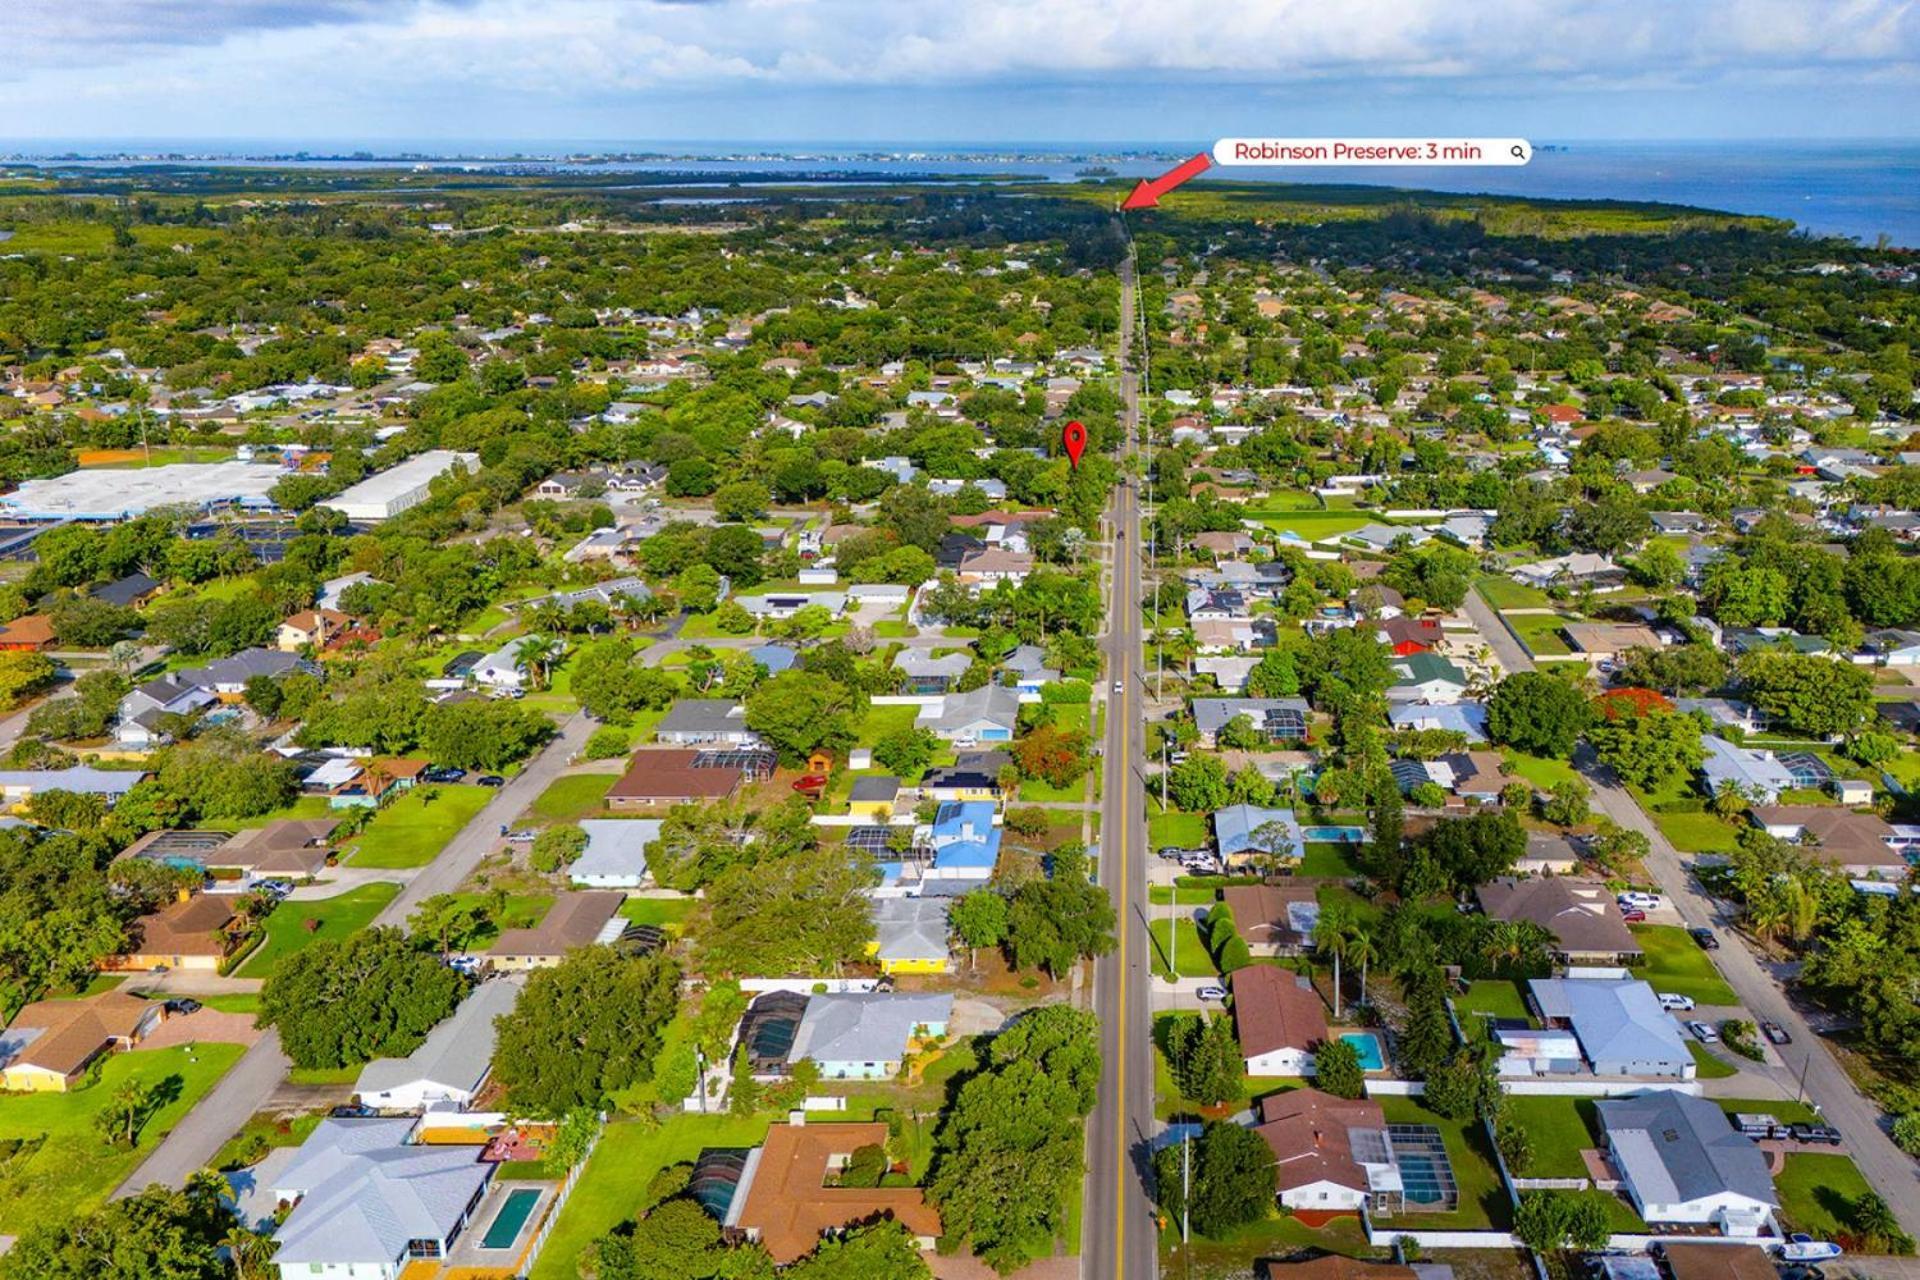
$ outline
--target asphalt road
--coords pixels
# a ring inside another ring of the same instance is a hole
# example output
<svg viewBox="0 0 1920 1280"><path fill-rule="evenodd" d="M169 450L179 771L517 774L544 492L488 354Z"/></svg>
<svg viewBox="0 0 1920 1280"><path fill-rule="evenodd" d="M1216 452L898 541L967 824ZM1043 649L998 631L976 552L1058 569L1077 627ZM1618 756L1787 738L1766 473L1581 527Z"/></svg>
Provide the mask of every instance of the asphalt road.
<svg viewBox="0 0 1920 1280"><path fill-rule="evenodd" d="M1145 687L1139 668L1143 647L1140 607L1141 527L1138 492L1126 484L1117 490L1111 514L1114 537L1105 650L1111 679L1122 682L1122 692L1109 695L1104 761L1107 781L1102 825L1100 877L1112 896L1117 916L1118 947L1095 963L1094 1008L1100 1020L1103 1070L1095 1108L1089 1119L1081 1271L1090 1280L1139 1280L1157 1273L1157 1230L1148 1190L1148 1145L1153 1134L1153 1077L1148 1002L1151 973L1147 922L1145 794L1143 786ZM1121 382L1127 438L1122 454L1133 452L1139 418L1138 383L1129 361L1136 291L1132 259L1122 267Z"/></svg>
<svg viewBox="0 0 1920 1280"><path fill-rule="evenodd" d="M1880 1108L1860 1094L1817 1035L1741 938L1730 928L1731 914L1699 890L1677 851L1630 794L1582 746L1574 761L1593 789L1596 806L1617 825L1644 833L1652 844L1646 868L1689 926L1714 926L1722 945L1713 955L1719 969L1753 1019L1775 1021L1788 1031L1793 1043L1779 1049L1783 1064L1766 1068L1791 1097L1797 1090L1803 1071L1807 1100L1844 1135L1848 1152L1874 1187L1884 1196L1906 1232L1920 1236L1920 1165L1899 1150L1880 1126Z"/></svg>
<svg viewBox="0 0 1920 1280"><path fill-rule="evenodd" d="M1501 619L1480 594L1477 587L1469 590L1464 603L1465 610L1483 639L1492 651L1504 672L1509 674L1534 670L1534 664L1525 648L1520 644Z"/></svg>
<svg viewBox="0 0 1920 1280"><path fill-rule="evenodd" d="M164 1139L114 1194L116 1198L134 1194L148 1185L182 1186L189 1175L210 1165L221 1147L257 1112L264 1108L285 1080L291 1065L280 1047L276 1032L268 1031ZM389 904L374 923L401 926L423 897L456 889L487 854L500 846L499 828L521 813L567 767L595 726L581 713L564 723L559 735L497 794Z"/></svg>

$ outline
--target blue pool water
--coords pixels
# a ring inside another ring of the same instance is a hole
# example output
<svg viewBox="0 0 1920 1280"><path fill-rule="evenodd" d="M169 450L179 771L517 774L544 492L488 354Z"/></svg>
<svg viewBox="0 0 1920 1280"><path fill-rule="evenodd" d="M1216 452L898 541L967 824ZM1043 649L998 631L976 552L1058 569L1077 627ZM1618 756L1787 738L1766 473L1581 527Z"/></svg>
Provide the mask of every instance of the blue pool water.
<svg viewBox="0 0 1920 1280"><path fill-rule="evenodd" d="M1312 843L1361 843L1366 840L1367 834L1364 828L1355 826L1311 826L1302 828L1302 836L1305 841Z"/></svg>
<svg viewBox="0 0 1920 1280"><path fill-rule="evenodd" d="M536 1188L516 1188L507 1194L481 1240L480 1247L489 1250L505 1249L512 1245L540 1199L541 1191Z"/></svg>
<svg viewBox="0 0 1920 1280"><path fill-rule="evenodd" d="M1385 1065L1380 1043L1378 1037L1371 1033L1364 1032L1342 1033L1339 1038L1355 1047L1358 1052L1361 1066L1366 1071L1384 1070Z"/></svg>

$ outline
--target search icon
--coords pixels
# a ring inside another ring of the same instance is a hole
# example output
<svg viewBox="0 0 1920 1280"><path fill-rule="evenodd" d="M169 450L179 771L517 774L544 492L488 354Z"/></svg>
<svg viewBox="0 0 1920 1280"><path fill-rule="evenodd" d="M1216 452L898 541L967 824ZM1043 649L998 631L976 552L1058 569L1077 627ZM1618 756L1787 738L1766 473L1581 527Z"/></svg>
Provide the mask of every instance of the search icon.
<svg viewBox="0 0 1920 1280"><path fill-rule="evenodd" d="M1515 144L1510 149L1510 153L1515 159L1523 161L1527 160L1527 154L1523 145Z"/></svg>

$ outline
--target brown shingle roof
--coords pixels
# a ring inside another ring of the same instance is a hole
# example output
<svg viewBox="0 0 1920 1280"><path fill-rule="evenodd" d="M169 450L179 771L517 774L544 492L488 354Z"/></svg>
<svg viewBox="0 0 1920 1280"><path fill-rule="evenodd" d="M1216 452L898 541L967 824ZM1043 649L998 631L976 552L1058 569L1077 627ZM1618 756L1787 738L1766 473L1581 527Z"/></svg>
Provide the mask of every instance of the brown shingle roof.
<svg viewBox="0 0 1920 1280"><path fill-rule="evenodd" d="M740 1227L754 1233L777 1265L786 1265L814 1250L824 1232L883 1216L899 1220L914 1236L937 1237L941 1232L939 1217L918 1188L846 1188L824 1186L830 1160L864 1146L884 1145L888 1137L886 1124L879 1123L786 1125L770 1127L737 1221Z"/></svg>
<svg viewBox="0 0 1920 1280"><path fill-rule="evenodd" d="M562 892L536 927L502 931L487 954L497 956L560 956L573 949L592 944L601 930L616 913L624 901L624 893L610 890Z"/></svg>
<svg viewBox="0 0 1920 1280"><path fill-rule="evenodd" d="M223 956L228 948L218 932L235 916L231 899L209 894L196 894L186 900L173 902L157 911L141 917L134 923L133 931L138 940L131 945L127 954L197 956Z"/></svg>
<svg viewBox="0 0 1920 1280"><path fill-rule="evenodd" d="M1229 980L1233 998L1233 1013L1243 1055L1249 1057L1283 1048L1306 1050L1327 1038L1329 1032L1320 996L1293 973L1267 965L1254 965L1236 970Z"/></svg>
<svg viewBox="0 0 1920 1280"><path fill-rule="evenodd" d="M40 1032L4 1065L34 1066L66 1077L74 1074L112 1041L131 1038L155 1005L126 992L109 991L87 999L39 1001L23 1007L6 1030L9 1038L32 1029Z"/></svg>
<svg viewBox="0 0 1920 1280"><path fill-rule="evenodd" d="M1481 886L1476 892L1488 918L1507 921L1528 921L1544 927L1555 937L1562 952L1573 954L1638 954L1642 949L1627 927L1614 897L1603 884L1564 877L1525 879L1502 878Z"/></svg>
<svg viewBox="0 0 1920 1280"><path fill-rule="evenodd" d="M1306 1261L1291 1263L1269 1260L1267 1266L1270 1280L1415 1280L1416 1272L1408 1265L1362 1261L1333 1253ZM1730 1251L1749 1252L1759 1256L1759 1249Z"/></svg>
<svg viewBox="0 0 1920 1280"><path fill-rule="evenodd" d="M1675 1280L1778 1280L1778 1272L1763 1250L1757 1248L1733 1247L1709 1244L1664 1242L1662 1251Z"/></svg>
<svg viewBox="0 0 1920 1280"><path fill-rule="evenodd" d="M1384 1112L1379 1104L1368 1099L1344 1100L1309 1087L1267 1096L1260 1101L1260 1124L1255 1128L1274 1152L1278 1166L1277 1189L1284 1191L1324 1181L1365 1191L1369 1184L1364 1170L1353 1157L1349 1129L1385 1129Z"/></svg>
<svg viewBox="0 0 1920 1280"><path fill-rule="evenodd" d="M627 771L607 792L607 799L642 799L725 798L738 787L741 775L737 770L726 768L692 768L692 762L700 752L692 749L644 750L635 754Z"/></svg>
<svg viewBox="0 0 1920 1280"><path fill-rule="evenodd" d="M1291 925L1288 912L1289 905L1317 903L1316 889L1308 886L1286 886L1270 884L1230 885L1222 891L1222 897L1233 916L1237 933L1252 947L1276 946L1290 948L1303 945L1304 939Z"/></svg>
<svg viewBox="0 0 1920 1280"><path fill-rule="evenodd" d="M277 821L238 832L223 845L209 854L206 860L209 866L242 868L257 874L311 874L326 861L328 839L340 820L326 819Z"/></svg>
<svg viewBox="0 0 1920 1280"><path fill-rule="evenodd" d="M1764 826L1798 826L1818 844L1808 843L1805 849L1811 859L1836 865L1882 868L1904 873L1907 867L1905 859L1885 843L1892 829L1879 817L1832 806L1759 806L1750 812Z"/></svg>

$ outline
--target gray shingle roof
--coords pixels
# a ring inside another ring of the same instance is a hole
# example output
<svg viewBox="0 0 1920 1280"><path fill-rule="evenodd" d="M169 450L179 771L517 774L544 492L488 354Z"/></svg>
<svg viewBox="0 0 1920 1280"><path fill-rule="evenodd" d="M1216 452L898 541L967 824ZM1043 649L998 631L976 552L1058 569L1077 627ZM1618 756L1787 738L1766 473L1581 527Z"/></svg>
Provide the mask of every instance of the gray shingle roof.
<svg viewBox="0 0 1920 1280"><path fill-rule="evenodd" d="M950 1019L953 1003L952 994L847 993L812 995L788 1056L789 1063L812 1057L816 1062L883 1062L900 1060L915 1027L927 1024L943 1025Z"/></svg>
<svg viewBox="0 0 1920 1280"><path fill-rule="evenodd" d="M474 1146L402 1145L416 1122L412 1119L327 1119L320 1124L276 1180L275 1191L281 1198L300 1201L275 1233L279 1246L274 1258L278 1265L313 1263L380 1265L399 1261L412 1239L445 1239L487 1180L491 1167L478 1161Z"/></svg>
<svg viewBox="0 0 1920 1280"><path fill-rule="evenodd" d="M1690 1202L1729 1191L1775 1207L1778 1203L1766 1157L1752 1140L1732 1128L1725 1112L1712 1101L1670 1090L1655 1090L1628 1098L1597 1100L1596 1105L1602 1129L1615 1156L1643 1203L1670 1204Z"/></svg>
<svg viewBox="0 0 1920 1280"><path fill-rule="evenodd" d="M494 1018L512 1011L525 981L521 976L496 977L480 984L449 1017L440 1022L414 1052L403 1058L376 1058L364 1066L354 1090L363 1097L421 1083L470 1094L484 1082L490 1068L495 1042Z"/></svg>

